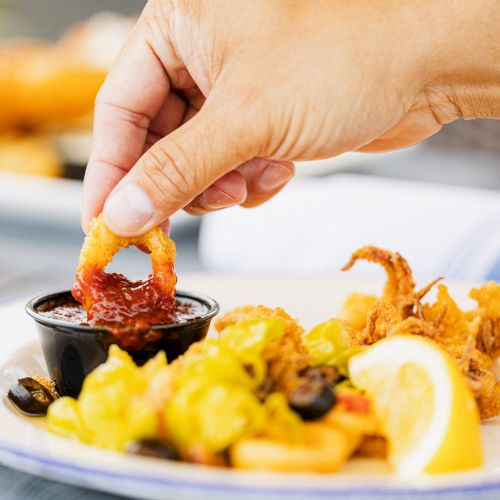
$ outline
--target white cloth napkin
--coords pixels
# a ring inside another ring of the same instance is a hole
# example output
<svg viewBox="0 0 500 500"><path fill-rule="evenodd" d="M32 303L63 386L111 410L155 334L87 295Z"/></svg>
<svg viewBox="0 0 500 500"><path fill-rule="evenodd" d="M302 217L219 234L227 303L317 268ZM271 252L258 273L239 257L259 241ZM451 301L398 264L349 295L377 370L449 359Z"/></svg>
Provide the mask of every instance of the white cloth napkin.
<svg viewBox="0 0 500 500"><path fill-rule="evenodd" d="M493 191L355 175L335 175L321 178L298 178L273 200L255 209L234 208L208 215L203 219L200 238L200 254L204 267L209 271L249 274L321 274L337 272L348 260L351 253L359 247L370 244L397 251L407 258L419 278L442 276L449 278L471 280L500 279L500 192ZM378 273L377 267L362 263L356 266L354 273Z"/></svg>

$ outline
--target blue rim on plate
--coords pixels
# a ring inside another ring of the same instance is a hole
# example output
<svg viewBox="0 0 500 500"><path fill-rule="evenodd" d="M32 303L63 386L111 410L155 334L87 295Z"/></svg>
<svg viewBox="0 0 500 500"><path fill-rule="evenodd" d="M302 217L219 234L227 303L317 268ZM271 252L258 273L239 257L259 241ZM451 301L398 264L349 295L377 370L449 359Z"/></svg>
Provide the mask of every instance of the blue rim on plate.
<svg viewBox="0 0 500 500"><path fill-rule="evenodd" d="M277 487L254 487L242 485L238 486L223 483L198 481L198 482L178 480L172 478L123 473L97 469L89 467L73 465L56 459L51 459L4 445L0 443L0 454L5 453L17 457L30 460L41 465L58 468L73 473L97 476L104 479L118 479L122 481L162 485L167 487L214 491L221 490L229 492L247 494L285 495L289 497L293 495L313 495L323 497L361 495L381 495L388 496L466 493L500 490L500 481L458 486L438 486L428 489L405 487L384 488L379 486L331 489L327 490L323 488ZM93 487L82 482L81 486ZM193 469L198 466L192 465Z"/></svg>

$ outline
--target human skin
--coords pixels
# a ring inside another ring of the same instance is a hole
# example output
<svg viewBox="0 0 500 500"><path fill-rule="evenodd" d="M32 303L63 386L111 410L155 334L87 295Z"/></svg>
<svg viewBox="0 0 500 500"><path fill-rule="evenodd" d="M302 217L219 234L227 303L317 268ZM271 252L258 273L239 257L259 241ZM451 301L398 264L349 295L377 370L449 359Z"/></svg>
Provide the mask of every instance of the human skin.
<svg viewBox="0 0 500 500"><path fill-rule="evenodd" d="M442 125L458 118L500 118L500 2L496 0L431 0L402 2L398 0L150 0L129 40L122 50L96 100L93 146L85 178L82 223L87 231L90 219L102 211L109 228L122 236L135 236L165 221L180 208L196 215L234 205L253 207L276 195L293 176L293 161L331 157L347 151L375 152L410 146L438 132Z"/></svg>

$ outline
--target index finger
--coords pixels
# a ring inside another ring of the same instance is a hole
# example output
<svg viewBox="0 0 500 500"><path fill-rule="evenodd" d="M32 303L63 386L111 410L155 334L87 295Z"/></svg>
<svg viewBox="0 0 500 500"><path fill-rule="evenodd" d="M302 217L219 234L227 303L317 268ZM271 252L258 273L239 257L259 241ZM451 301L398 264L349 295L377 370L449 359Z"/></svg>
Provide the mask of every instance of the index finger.
<svg viewBox="0 0 500 500"><path fill-rule="evenodd" d="M170 85L166 70L149 45L136 31L121 51L97 97L94 114L93 144L85 176L83 190L82 227L87 230L90 219L101 212L106 198L115 186L137 161L143 152L150 122L158 112L168 96Z"/></svg>

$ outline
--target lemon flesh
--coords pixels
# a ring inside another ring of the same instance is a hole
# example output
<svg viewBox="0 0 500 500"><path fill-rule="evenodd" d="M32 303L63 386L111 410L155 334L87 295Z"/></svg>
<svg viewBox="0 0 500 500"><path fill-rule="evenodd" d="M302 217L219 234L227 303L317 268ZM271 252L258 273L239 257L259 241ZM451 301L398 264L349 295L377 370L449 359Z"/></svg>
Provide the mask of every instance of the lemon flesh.
<svg viewBox="0 0 500 500"><path fill-rule="evenodd" d="M380 341L361 353L351 358L349 365L350 378L354 385L366 392L373 401L374 409L380 420L381 431L388 440L389 460L399 474L406 475L420 473L442 473L473 469L482 465L483 459L479 414L472 394L464 378L451 358L443 351L430 341L413 335L398 335Z"/></svg>

